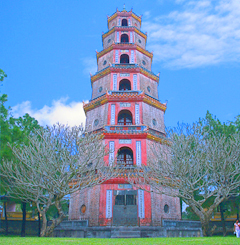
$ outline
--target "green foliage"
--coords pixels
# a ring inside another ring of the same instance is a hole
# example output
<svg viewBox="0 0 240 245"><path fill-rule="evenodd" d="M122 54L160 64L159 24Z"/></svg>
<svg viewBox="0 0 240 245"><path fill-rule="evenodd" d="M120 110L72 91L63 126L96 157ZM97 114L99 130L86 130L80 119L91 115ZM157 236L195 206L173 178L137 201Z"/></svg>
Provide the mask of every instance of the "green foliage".
<svg viewBox="0 0 240 245"><path fill-rule="evenodd" d="M203 124L203 130L204 132L208 132L211 135L215 134L228 136L234 133L239 132L240 132L240 115L237 116L235 121L233 122L221 123L221 121L214 116L208 111L207 112L205 118L201 119L199 119L199 122L202 126Z"/></svg>
<svg viewBox="0 0 240 245"><path fill-rule="evenodd" d="M28 114L26 114L22 117L17 118L13 118L10 114L11 108L6 106L7 98L7 94L0 95L0 158L1 164L3 159L10 160L14 160L14 156L11 149L8 144L17 146L15 147L20 147L24 144L27 145L29 141L28 136L36 130L41 128L37 121ZM0 194L5 194L5 188L1 182Z"/></svg>
<svg viewBox="0 0 240 245"><path fill-rule="evenodd" d="M8 95L4 94L0 96L0 125L1 129L0 134L0 159L6 159L11 160L13 157L12 152L8 144L19 146L23 144L28 144L28 136L36 130L41 128L37 121L28 114L26 114L22 117L16 118L14 118L10 116L10 112L11 108L10 107L6 108L5 104L7 101L7 96Z"/></svg>
<svg viewBox="0 0 240 245"><path fill-rule="evenodd" d="M182 213L182 219L185 220L194 220L198 221L200 220L198 215L195 214L191 207L188 206L186 209L186 211Z"/></svg>
<svg viewBox="0 0 240 245"><path fill-rule="evenodd" d="M56 207L52 205L52 207L51 205L47 212L47 218L48 220L52 220L58 218L59 216L58 211ZM63 199L60 201L62 209L65 215L68 215L69 204L69 200Z"/></svg>
<svg viewBox="0 0 240 245"><path fill-rule="evenodd" d="M2 82L3 81L6 76L7 78L7 74L1 69L0 70L0 82Z"/></svg>

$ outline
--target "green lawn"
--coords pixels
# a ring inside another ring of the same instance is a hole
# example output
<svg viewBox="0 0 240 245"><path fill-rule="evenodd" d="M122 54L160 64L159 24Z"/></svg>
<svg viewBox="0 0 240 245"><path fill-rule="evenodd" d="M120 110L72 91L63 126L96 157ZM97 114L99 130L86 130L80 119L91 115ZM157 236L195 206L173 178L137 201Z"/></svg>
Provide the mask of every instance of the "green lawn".
<svg viewBox="0 0 240 245"><path fill-rule="evenodd" d="M53 244L60 245L73 244L90 245L94 244L101 245L159 245L157 244L166 245L177 245L181 244L188 245L194 244L198 245L215 245L222 244L231 245L240 244L240 238L232 237L212 237L208 238L204 237L196 238L142 238L120 239L112 239L82 238L48 238L28 237L24 238L20 237L0 237L0 244L9 245L18 245L22 244L27 245L43 245L48 244L52 245Z"/></svg>

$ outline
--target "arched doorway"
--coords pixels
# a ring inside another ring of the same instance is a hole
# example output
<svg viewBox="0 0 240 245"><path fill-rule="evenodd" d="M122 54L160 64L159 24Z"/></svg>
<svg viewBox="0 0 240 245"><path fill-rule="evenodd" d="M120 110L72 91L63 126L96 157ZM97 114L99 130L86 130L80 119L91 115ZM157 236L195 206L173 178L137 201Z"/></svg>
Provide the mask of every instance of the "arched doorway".
<svg viewBox="0 0 240 245"><path fill-rule="evenodd" d="M122 54L120 58L120 64L129 64L129 56L126 54Z"/></svg>
<svg viewBox="0 0 240 245"><path fill-rule="evenodd" d="M118 125L132 125L132 115L130 111L126 110L123 110L119 112L118 117Z"/></svg>
<svg viewBox="0 0 240 245"><path fill-rule="evenodd" d="M117 157L117 164L121 166L133 166L133 154L132 150L128 147L123 147L119 149Z"/></svg>
<svg viewBox="0 0 240 245"><path fill-rule="evenodd" d="M122 19L122 26L128 26L128 22L127 19Z"/></svg>
<svg viewBox="0 0 240 245"><path fill-rule="evenodd" d="M121 43L128 43L129 42L129 38L127 34L122 34L121 37Z"/></svg>
<svg viewBox="0 0 240 245"><path fill-rule="evenodd" d="M131 84L129 80L128 79L124 79L120 81L119 85L119 89L120 91L131 90Z"/></svg>

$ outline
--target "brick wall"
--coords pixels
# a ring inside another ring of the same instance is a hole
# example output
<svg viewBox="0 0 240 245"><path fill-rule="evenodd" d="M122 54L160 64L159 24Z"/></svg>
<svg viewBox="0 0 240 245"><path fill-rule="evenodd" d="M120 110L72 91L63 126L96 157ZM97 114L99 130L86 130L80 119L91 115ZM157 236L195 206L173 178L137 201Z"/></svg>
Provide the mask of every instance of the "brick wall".
<svg viewBox="0 0 240 245"><path fill-rule="evenodd" d="M158 83L147 77L141 74L139 75L140 87L140 91L141 89L144 93L148 94L153 97L157 99L158 99ZM149 85L150 89L150 93L147 88Z"/></svg>
<svg viewBox="0 0 240 245"><path fill-rule="evenodd" d="M133 32L134 40L136 44L142 48L146 49L145 48L146 46L146 42L144 38L137 33L135 32Z"/></svg>
<svg viewBox="0 0 240 245"><path fill-rule="evenodd" d="M164 119L164 112L159 109L156 108L150 105L143 102L142 104L143 108L143 124L148 125L149 127L158 131L165 132ZM157 120L156 121L156 125L153 124L153 119Z"/></svg>
<svg viewBox="0 0 240 245"><path fill-rule="evenodd" d="M97 130L97 129L102 127L107 124L108 113L107 108L108 108L108 104L104 104L87 112L86 115L86 130L88 131ZM95 126L94 122L97 118L98 120L98 124L96 125Z"/></svg>
<svg viewBox="0 0 240 245"><path fill-rule="evenodd" d="M99 71L107 67L108 65L109 67L109 63L112 64L113 64L114 51L112 49L111 51L102 56L98 59L98 71ZM106 61L106 64L104 64L104 61ZM109 39L108 37L107 39Z"/></svg>
<svg viewBox="0 0 240 245"><path fill-rule="evenodd" d="M152 213L152 225L154 226L161 225L162 218L163 219L170 219L179 220L181 219L180 202L179 198L175 197L171 197L166 195L160 194L158 194L154 192L151 193ZM169 209L168 212L165 212L164 210L164 206L167 205L168 205Z"/></svg>
<svg viewBox="0 0 240 245"><path fill-rule="evenodd" d="M111 90L110 84L111 78L111 74L109 74L103 77L98 80L94 81L92 85L92 99L93 99L100 96L105 93L106 93L106 90ZM99 91L99 88L102 87L102 91Z"/></svg>
<svg viewBox="0 0 240 245"><path fill-rule="evenodd" d="M151 58L147 56L139 51L136 51L136 63L150 71L151 71Z"/></svg>
<svg viewBox="0 0 240 245"><path fill-rule="evenodd" d="M138 28L139 30L140 28L140 22L135 19L136 18L131 18L132 26L134 26Z"/></svg>
<svg viewBox="0 0 240 245"><path fill-rule="evenodd" d="M114 32L112 33L103 39L103 49L105 49L112 45L115 41L115 33Z"/></svg>
<svg viewBox="0 0 240 245"><path fill-rule="evenodd" d="M100 191L100 187L99 185L91 188L86 189L76 193L71 196L69 208L69 220L76 220L87 219L89 222L89 226L98 226L99 220L99 207ZM86 211L83 215L80 211L82 205L86 205Z"/></svg>
<svg viewBox="0 0 240 245"><path fill-rule="evenodd" d="M115 18L109 22L109 31L112 27L117 26L117 17Z"/></svg>

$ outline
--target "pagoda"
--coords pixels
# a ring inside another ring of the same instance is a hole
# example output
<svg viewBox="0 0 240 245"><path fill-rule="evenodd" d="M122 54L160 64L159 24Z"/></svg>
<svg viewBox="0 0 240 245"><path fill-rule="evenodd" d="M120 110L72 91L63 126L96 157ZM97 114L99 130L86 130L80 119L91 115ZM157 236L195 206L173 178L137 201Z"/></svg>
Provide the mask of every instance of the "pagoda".
<svg viewBox="0 0 240 245"><path fill-rule="evenodd" d="M95 75L91 75L92 95L91 101L83 106L86 116L86 131L91 132L102 132L104 144L109 148L109 154L105 160L107 165L117 164L130 171L137 166L147 165L148 160L151 156L151 147L157 144L165 144L166 138L164 120L164 114L166 110L166 104L159 101L158 94L159 76L154 74L151 70L153 54L146 49L147 34L141 31L141 18L131 11L117 11L107 19L108 31L102 35L103 50L96 53L98 70ZM143 190L129 184L124 176L109 180L102 184L82 191L71 197L69 211L69 220L88 220L88 226L154 226L161 225L162 219L181 219L180 203L179 198L162 195L151 192L151 186L146 185Z"/></svg>

